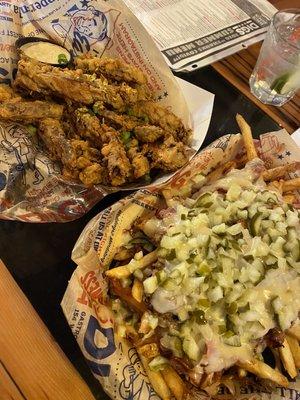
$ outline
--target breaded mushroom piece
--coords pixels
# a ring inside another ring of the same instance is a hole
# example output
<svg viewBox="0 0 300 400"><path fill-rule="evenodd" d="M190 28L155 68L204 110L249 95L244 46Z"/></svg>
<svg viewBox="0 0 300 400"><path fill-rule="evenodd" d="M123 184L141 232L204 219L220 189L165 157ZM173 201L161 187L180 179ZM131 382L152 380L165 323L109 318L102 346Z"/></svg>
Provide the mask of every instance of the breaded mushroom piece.
<svg viewBox="0 0 300 400"><path fill-rule="evenodd" d="M14 98L15 99L17 98L20 99L22 98L16 93L14 91L9 85L5 84L0 84L0 103L2 103L10 100Z"/></svg>
<svg viewBox="0 0 300 400"><path fill-rule="evenodd" d="M180 141L187 144L190 140L191 134L191 130L185 128L180 118L167 109L152 101L142 101L133 105L130 109L131 114L136 117L140 118L147 117L149 122L149 124L158 126L170 133L171 133L175 140Z"/></svg>
<svg viewBox="0 0 300 400"><path fill-rule="evenodd" d="M134 177L136 179L138 179L144 176L150 172L150 165L148 159L142 153L139 148L137 139L131 139L129 146L128 144L127 154L132 164Z"/></svg>
<svg viewBox="0 0 300 400"><path fill-rule="evenodd" d="M131 65L126 63L119 59L115 59L104 57L99 58L88 54L83 54L85 55L80 56L75 59L75 63L76 67L82 69L86 73L96 74L98 76L103 75L114 81L124 81L128 83L135 83L141 85L147 84L147 79L141 70Z"/></svg>
<svg viewBox="0 0 300 400"><path fill-rule="evenodd" d="M118 186L122 185L127 182L131 178L132 172L132 168L124 147L116 132L115 136L112 131L107 133L107 138L110 140L102 147L101 152L104 158L104 165L106 165L108 170L108 178L112 186Z"/></svg>
<svg viewBox="0 0 300 400"><path fill-rule="evenodd" d="M160 138L164 136L165 133L163 129L157 126L151 125L141 125L143 126L138 126L134 128L134 133L137 139L142 142L146 143L150 143L154 142Z"/></svg>
<svg viewBox="0 0 300 400"><path fill-rule="evenodd" d="M63 112L63 106L59 104L54 103L45 101L31 101L15 99L14 98L0 104L0 119L8 121L20 122L31 123L46 118L61 119Z"/></svg>
<svg viewBox="0 0 300 400"><path fill-rule="evenodd" d="M153 143L155 144L145 144L143 147L143 153L147 158L151 160L151 167L161 169L165 171L174 171L182 167L188 162L190 149L181 142L176 142L171 135L167 140L161 144Z"/></svg>

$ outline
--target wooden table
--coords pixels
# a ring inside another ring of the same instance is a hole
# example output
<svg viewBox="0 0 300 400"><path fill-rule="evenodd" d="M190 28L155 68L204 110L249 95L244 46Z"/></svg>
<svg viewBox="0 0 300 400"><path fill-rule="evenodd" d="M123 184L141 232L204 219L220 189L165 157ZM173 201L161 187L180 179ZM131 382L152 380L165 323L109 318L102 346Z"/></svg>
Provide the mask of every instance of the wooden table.
<svg viewBox="0 0 300 400"><path fill-rule="evenodd" d="M57 344L28 301L0 259L0 383L0 400L95 400L88 387Z"/></svg>
<svg viewBox="0 0 300 400"><path fill-rule="evenodd" d="M262 103L250 92L249 85L249 78L256 63L261 46L261 43L257 43L244 50L241 51L218 62L212 64L213 68L267 114L290 133L294 132L300 125L300 97L299 92L294 98L284 105L280 107L266 105ZM279 9L292 8L299 8L299 0L271 0L270 2Z"/></svg>

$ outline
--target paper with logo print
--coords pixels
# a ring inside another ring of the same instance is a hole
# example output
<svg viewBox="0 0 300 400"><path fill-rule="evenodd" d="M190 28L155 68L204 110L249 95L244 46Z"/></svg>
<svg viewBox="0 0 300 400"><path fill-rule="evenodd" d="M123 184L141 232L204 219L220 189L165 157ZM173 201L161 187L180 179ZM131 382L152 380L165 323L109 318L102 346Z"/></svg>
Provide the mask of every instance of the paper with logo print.
<svg viewBox="0 0 300 400"><path fill-rule="evenodd" d="M14 45L17 38L24 36L49 38L73 51L74 55L89 52L99 57L103 55L117 57L142 69L148 78L149 86L156 94L156 98L159 103L169 108L194 130L194 138L193 147L198 150L206 134L213 106L213 94L200 89L192 94L198 105L192 116L186 103L185 97L165 62L163 57L151 38L137 19L121 0L18 0L14 2L5 0L0 3L0 83L9 83L16 72L17 56ZM34 222L66 222L80 217L111 190L100 186L87 189L82 185L68 182L62 179L60 166L47 157L41 149L41 144L37 138L30 138L26 129L15 123L0 123L0 218ZM184 87L188 101L191 96L191 86L185 83Z"/></svg>
<svg viewBox="0 0 300 400"><path fill-rule="evenodd" d="M63 311L81 350L94 375L111 398L117 400L125 399L140 400L158 399L152 388L139 360L135 349L114 334L113 316L108 304L107 284L103 274L108 267L113 258L117 248L126 242L123 234L140 215L146 210L155 212L159 205L159 187L149 190L143 189L123 199L94 217L84 229L75 246L72 253L72 258L77 267L71 278L61 304ZM224 135L193 158L189 165L176 174L166 186L172 188L172 192L176 194L176 190L181 188L196 174L200 172L206 173L213 168L234 158L241 148L241 135ZM263 134L258 144L261 158L271 167L294 161L300 161L300 150L285 130ZM235 383L236 392L233 396L226 388L221 387L215 399L226 400L295 400L300 398L300 381L290 382L289 388L279 388L260 387L249 382L243 385ZM195 390L190 394L189 399L199 399L208 400L208 396ZM300 197L298 193L298 205L300 209ZM291 179L296 174L290 173Z"/></svg>

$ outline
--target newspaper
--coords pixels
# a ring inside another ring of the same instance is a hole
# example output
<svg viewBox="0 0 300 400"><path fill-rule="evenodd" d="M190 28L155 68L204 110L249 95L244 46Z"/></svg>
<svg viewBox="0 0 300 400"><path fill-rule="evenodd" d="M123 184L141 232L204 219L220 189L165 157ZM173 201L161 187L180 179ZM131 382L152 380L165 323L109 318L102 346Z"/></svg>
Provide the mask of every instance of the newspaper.
<svg viewBox="0 0 300 400"><path fill-rule="evenodd" d="M178 71L190 71L202 67L236 52L249 45L263 39L271 19L276 10L267 0L143 0L124 0L146 28L155 41L171 68Z"/></svg>
<svg viewBox="0 0 300 400"><path fill-rule="evenodd" d="M104 270L108 267L113 258L117 248L126 243L126 233L132 224L145 210L154 212L159 207L161 186L150 190L143 189L119 201L93 218L84 229L73 249L72 259L78 265L70 280L61 304L65 316L85 358L94 375L111 398L117 400L129 399L134 400L158 400L138 357L136 350L125 341L118 338L114 333L114 323L107 296L107 283L103 275ZM241 134L223 136L195 156L188 165L174 176L167 186L174 193L188 183L197 173L201 172L205 174L213 168L234 158L239 151L242 144ZM300 161L300 150L286 131L282 130L261 135L258 145L261 158L271 167L289 162ZM218 394L214 399L223 400L296 400L300 398L300 381L290 382L288 388L275 388L272 392L269 388L251 384L250 380L243 384L236 384L236 395L231 395L227 388L221 387ZM189 396L189 400L210 400L208 396L196 391ZM298 196L297 203L300 207L300 200ZM295 177L292 172L289 177Z"/></svg>
<svg viewBox="0 0 300 400"><path fill-rule="evenodd" d="M195 87L175 79L160 52L151 37L122 0L22 0L14 1L4 0L0 2L0 83L9 83L15 72L18 59L14 44L17 38L23 36L49 38L73 51L74 55L90 52L97 56L117 57L142 69L148 78L149 88L153 90L159 103L167 107L183 120L186 126L190 126L194 131L192 147L198 151L206 135L213 105L213 94L199 89L195 98ZM98 186L88 189L82 185L66 181L62 176L60 165L49 158L38 136L29 137L26 128L18 123L0 123L0 218L18 220L28 222L65 222L79 218L108 193L120 189ZM188 109L185 97L181 88L185 89L187 98L194 97L198 104L192 110ZM160 180L168 179L170 175L161 175ZM132 185L123 189L133 189Z"/></svg>

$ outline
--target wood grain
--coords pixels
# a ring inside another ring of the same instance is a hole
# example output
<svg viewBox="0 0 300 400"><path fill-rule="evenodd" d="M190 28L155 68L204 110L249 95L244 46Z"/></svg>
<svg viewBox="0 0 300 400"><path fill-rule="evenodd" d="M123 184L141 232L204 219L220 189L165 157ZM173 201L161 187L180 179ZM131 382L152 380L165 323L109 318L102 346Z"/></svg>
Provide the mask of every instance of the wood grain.
<svg viewBox="0 0 300 400"><path fill-rule="evenodd" d="M41 320L4 265L0 259L0 400L95 400L87 386L57 344Z"/></svg>
<svg viewBox="0 0 300 400"><path fill-rule="evenodd" d="M262 103L250 92L249 83L249 79L257 60L260 51L261 43L257 43L244 50L241 51L218 62L212 64L213 68L268 115L290 133L294 132L300 125L300 98L299 94L283 106L279 107L266 105ZM299 0L272 0L271 3L279 9L288 8L299 7Z"/></svg>
<svg viewBox="0 0 300 400"><path fill-rule="evenodd" d="M18 387L17 386L13 378L8 372L3 363L0 360L0 399L3 400L24 400L25 398Z"/></svg>

